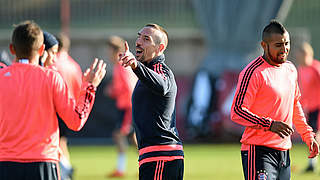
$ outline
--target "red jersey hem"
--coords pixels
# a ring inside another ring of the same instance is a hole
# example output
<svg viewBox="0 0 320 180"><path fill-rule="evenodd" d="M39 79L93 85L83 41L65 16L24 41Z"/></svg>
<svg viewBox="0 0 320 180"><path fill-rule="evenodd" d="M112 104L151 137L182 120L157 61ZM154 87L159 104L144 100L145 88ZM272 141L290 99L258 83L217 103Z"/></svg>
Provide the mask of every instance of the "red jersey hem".
<svg viewBox="0 0 320 180"><path fill-rule="evenodd" d="M285 151L289 149L278 148L276 147L272 147L264 145L250 144L242 144L241 147L241 151L248 151L250 147L250 145L261 146L267 147L270 148L281 151Z"/></svg>

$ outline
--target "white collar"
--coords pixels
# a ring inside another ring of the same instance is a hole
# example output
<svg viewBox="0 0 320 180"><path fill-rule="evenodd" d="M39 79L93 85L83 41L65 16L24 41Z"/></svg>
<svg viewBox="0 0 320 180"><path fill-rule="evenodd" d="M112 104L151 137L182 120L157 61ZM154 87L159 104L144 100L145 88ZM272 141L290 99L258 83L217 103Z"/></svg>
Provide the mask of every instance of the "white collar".
<svg viewBox="0 0 320 180"><path fill-rule="evenodd" d="M29 64L29 60L27 59L19 59L19 63L25 64Z"/></svg>

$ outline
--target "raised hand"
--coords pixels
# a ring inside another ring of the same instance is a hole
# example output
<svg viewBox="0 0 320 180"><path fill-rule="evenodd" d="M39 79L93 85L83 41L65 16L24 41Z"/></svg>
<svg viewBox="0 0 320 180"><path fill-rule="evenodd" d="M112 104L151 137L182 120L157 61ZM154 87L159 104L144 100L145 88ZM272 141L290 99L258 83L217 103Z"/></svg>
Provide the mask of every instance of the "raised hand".
<svg viewBox="0 0 320 180"><path fill-rule="evenodd" d="M94 86L96 87L100 84L106 73L106 62L105 64L103 60L98 60L96 57L90 67L85 71L83 76L83 80L90 83Z"/></svg>
<svg viewBox="0 0 320 180"><path fill-rule="evenodd" d="M270 126L270 131L271 131L278 134L281 138L285 138L287 136L291 135L294 131L291 127L283 122L279 121L273 121L271 127Z"/></svg>
<svg viewBox="0 0 320 180"><path fill-rule="evenodd" d="M134 55L130 52L128 43L127 42L126 40L125 45L125 53L121 54L120 53L119 60L122 66L126 67L130 66L133 70L134 69L137 67L137 61Z"/></svg>

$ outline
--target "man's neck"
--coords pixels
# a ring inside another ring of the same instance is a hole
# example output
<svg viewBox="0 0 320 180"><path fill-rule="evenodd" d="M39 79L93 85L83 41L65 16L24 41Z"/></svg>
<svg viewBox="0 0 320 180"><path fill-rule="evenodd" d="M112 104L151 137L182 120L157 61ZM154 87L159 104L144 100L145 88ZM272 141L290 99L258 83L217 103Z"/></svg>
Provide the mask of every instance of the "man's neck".
<svg viewBox="0 0 320 180"><path fill-rule="evenodd" d="M281 65L276 63L275 63L272 61L264 54L262 57L267 63L273 66L279 67Z"/></svg>
<svg viewBox="0 0 320 180"><path fill-rule="evenodd" d="M156 56L149 60L146 61L144 61L148 64L155 60L156 59L157 59L163 54L160 54Z"/></svg>

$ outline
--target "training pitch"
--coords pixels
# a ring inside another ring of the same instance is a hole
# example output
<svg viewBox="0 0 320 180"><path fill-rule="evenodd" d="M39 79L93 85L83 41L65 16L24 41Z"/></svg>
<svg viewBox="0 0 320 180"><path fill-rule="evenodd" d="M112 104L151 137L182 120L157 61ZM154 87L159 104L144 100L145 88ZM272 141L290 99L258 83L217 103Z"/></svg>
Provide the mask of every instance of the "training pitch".
<svg viewBox="0 0 320 180"><path fill-rule="evenodd" d="M185 158L185 169L184 180L239 180L243 179L240 152L240 144L184 144ZM116 165L116 156L117 154L115 146L70 146L71 161L75 169L75 173L74 180L107 180L106 175L112 171L113 171ZM320 180L320 173L308 174L302 173L307 164L307 146L303 144L294 144L290 154L291 158L292 180ZM138 180L138 172L137 151L132 145L128 150L128 160L126 177L120 179L125 180ZM320 161L317 165L320 166Z"/></svg>

